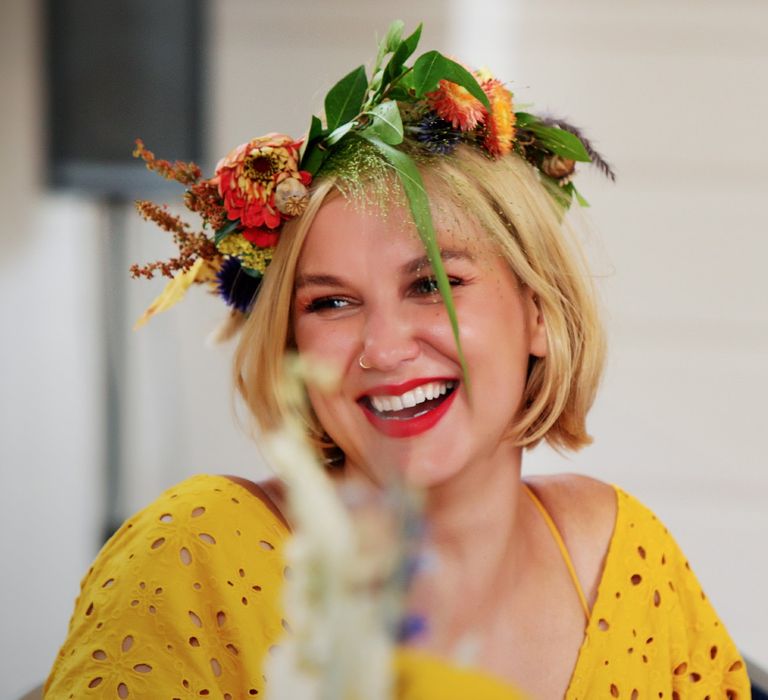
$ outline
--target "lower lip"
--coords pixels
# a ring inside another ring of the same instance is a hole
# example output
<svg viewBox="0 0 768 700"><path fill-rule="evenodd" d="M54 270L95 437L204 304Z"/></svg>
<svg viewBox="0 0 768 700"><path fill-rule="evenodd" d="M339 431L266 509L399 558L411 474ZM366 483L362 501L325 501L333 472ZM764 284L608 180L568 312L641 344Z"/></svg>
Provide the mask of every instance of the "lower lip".
<svg viewBox="0 0 768 700"><path fill-rule="evenodd" d="M457 386L446 399L437 407L421 415L412 418L400 420L382 418L373 412L367 405L361 404L364 413L369 422L380 432L389 437L400 438L412 437L430 429L440 420L450 407L458 393Z"/></svg>

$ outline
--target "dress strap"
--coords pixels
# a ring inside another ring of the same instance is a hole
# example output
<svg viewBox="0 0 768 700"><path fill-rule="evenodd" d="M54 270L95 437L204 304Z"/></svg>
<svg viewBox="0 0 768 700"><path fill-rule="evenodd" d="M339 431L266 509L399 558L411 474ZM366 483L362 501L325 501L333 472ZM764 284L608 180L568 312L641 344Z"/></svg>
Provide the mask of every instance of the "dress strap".
<svg viewBox="0 0 768 700"><path fill-rule="evenodd" d="M533 491L527 484L523 484L525 490L528 494L534 504L540 512L549 529L560 551L565 564L573 582L587 620L588 621L590 617L590 611L588 603L580 582L577 576L572 560L560 533L555 523L543 504Z"/></svg>

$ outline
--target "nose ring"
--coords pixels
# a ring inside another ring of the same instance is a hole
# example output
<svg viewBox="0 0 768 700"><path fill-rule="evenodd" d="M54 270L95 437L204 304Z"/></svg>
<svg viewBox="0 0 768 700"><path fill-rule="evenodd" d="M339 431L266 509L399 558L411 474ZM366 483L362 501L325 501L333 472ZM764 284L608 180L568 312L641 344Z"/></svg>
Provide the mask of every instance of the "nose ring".
<svg viewBox="0 0 768 700"><path fill-rule="evenodd" d="M372 366L365 363L364 357L364 353L362 354L361 354L358 360L359 365L363 370L367 370L372 368Z"/></svg>

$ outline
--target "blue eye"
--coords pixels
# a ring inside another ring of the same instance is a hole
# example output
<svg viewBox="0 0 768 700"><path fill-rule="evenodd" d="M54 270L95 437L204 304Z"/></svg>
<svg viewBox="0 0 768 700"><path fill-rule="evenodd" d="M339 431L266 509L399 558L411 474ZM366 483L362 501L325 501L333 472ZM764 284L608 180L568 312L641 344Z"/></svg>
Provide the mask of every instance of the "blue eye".
<svg viewBox="0 0 768 700"><path fill-rule="evenodd" d="M335 310L345 308L350 303L348 300L338 297L322 297L309 302L305 307L305 311L311 313L320 312L326 310Z"/></svg>

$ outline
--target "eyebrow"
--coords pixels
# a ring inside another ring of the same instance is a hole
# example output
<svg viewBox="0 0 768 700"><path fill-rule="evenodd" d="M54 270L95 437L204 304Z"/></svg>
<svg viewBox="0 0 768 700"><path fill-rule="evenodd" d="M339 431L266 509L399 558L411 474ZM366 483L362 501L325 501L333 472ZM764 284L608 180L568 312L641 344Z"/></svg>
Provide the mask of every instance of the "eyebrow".
<svg viewBox="0 0 768 700"><path fill-rule="evenodd" d="M402 266L402 270L407 274L414 274L421 271L425 268L431 267L430 257L425 254L409 262ZM471 262L475 262L475 257L466 250L446 249L441 249L440 256L443 261L458 260L463 260Z"/></svg>
<svg viewBox="0 0 768 700"><path fill-rule="evenodd" d="M304 274L296 276L294 287L296 289L300 289L307 286L326 286L330 287L339 286L343 286L345 282L340 278L332 275L324 274Z"/></svg>
<svg viewBox="0 0 768 700"><path fill-rule="evenodd" d="M328 274L316 274L310 273L306 274L298 275L295 280L294 289L297 290L309 286L318 286L333 287L344 286L346 283L342 278ZM401 268L402 272L407 275L415 274L422 271L426 268L431 268L429 257L425 254L414 259L404 264ZM440 251L442 261L457 260L465 260L471 262L475 262L475 257L467 251L450 249L444 249Z"/></svg>

